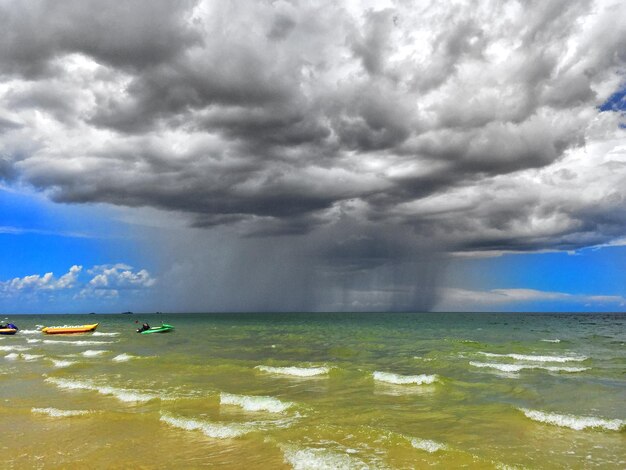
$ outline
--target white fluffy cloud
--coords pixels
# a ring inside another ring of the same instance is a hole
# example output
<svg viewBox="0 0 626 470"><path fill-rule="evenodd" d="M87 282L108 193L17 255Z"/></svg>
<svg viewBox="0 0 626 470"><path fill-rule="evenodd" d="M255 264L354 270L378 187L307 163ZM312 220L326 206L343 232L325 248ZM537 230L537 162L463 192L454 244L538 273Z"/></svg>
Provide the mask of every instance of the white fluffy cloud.
<svg viewBox="0 0 626 470"><path fill-rule="evenodd" d="M67 273L59 277L55 277L51 271L43 275L35 274L0 282L0 296L5 297L59 293L66 292L72 293L82 288L78 295L85 297L92 295L101 295L100 291L111 291L115 296L120 289L138 290L152 287L157 282L146 269L142 269L134 272L131 266L121 264L111 265L95 266L85 272L82 266L76 265L72 266ZM85 279L85 274L89 275L89 280Z"/></svg>
<svg viewBox="0 0 626 470"><path fill-rule="evenodd" d="M89 272L93 277L88 284L89 289L135 289L151 287L155 284L156 280L152 278L148 271L144 269L134 272L132 267L124 264L116 264L114 265L102 265L93 267Z"/></svg>
<svg viewBox="0 0 626 470"><path fill-rule="evenodd" d="M77 282L78 277L82 270L82 266L73 265L67 273L57 278L51 271L42 275L36 274L14 279L8 281L0 282L0 292L5 296L42 291L55 291L74 288Z"/></svg>

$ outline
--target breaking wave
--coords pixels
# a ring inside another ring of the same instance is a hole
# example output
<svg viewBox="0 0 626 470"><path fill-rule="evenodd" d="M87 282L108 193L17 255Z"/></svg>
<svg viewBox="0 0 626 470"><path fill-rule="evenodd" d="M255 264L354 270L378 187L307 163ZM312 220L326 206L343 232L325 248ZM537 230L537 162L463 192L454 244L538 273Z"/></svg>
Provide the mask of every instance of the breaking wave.
<svg viewBox="0 0 626 470"><path fill-rule="evenodd" d="M162 414L160 420L172 426L189 431L200 431L210 438L223 439L235 438L253 431L254 427L248 425L235 423L228 424L203 421L186 418L177 417L167 414Z"/></svg>
<svg viewBox="0 0 626 470"><path fill-rule="evenodd" d="M29 335L34 334L42 334L41 330L34 329L36 330L22 329L18 332L21 334L25 334Z"/></svg>
<svg viewBox="0 0 626 470"><path fill-rule="evenodd" d="M75 390L86 390L95 391L103 395L113 396L120 401L125 402L147 402L156 399L167 399L166 397L159 395L120 388L105 386L100 386L90 382L50 377L44 380L53 384L62 389Z"/></svg>
<svg viewBox="0 0 626 470"><path fill-rule="evenodd" d="M97 332L93 332L91 336L99 336L112 337L117 336L121 333L117 332L99 332L95 331Z"/></svg>
<svg viewBox="0 0 626 470"><path fill-rule="evenodd" d="M15 345L11 345L7 346L0 346L0 351L26 351L31 349L31 348L23 346Z"/></svg>
<svg viewBox="0 0 626 470"><path fill-rule="evenodd" d="M259 365L254 368L264 372L276 374L293 376L300 377L309 377L323 375L329 374L330 368L325 366L319 367L276 367Z"/></svg>
<svg viewBox="0 0 626 470"><path fill-rule="evenodd" d="M33 413L41 414L45 414L52 417L68 417L84 415L91 413L90 411L84 410L62 410L54 408L31 408Z"/></svg>
<svg viewBox="0 0 626 470"><path fill-rule="evenodd" d="M43 342L47 344L64 345L84 346L91 345L99 345L115 343L112 341L102 341L80 340L75 341L63 340L43 340Z"/></svg>
<svg viewBox="0 0 626 470"><path fill-rule="evenodd" d="M225 393L220 393L220 402L221 404L238 406L247 411L267 411L273 413L281 413L285 411L294 404L290 402L283 402L276 398L267 396L255 396L237 395Z"/></svg>
<svg viewBox="0 0 626 470"><path fill-rule="evenodd" d="M475 367L482 368L489 368L498 370L504 372L518 372L525 369L537 369L546 370L552 372L565 372L574 373L589 370L589 368L583 367L557 366L530 365L522 364L511 364L489 363L470 361L469 364Z"/></svg>
<svg viewBox="0 0 626 470"><path fill-rule="evenodd" d="M432 453L442 450L446 449L445 445L432 440L423 439L415 438L410 439L411 444L414 448L426 451Z"/></svg>
<svg viewBox="0 0 626 470"><path fill-rule="evenodd" d="M374 379L374 380L387 383L399 385L413 384L416 385L432 384L438 380L438 375L426 375L426 374L411 376L401 375L392 373L376 371L372 374Z"/></svg>
<svg viewBox="0 0 626 470"><path fill-rule="evenodd" d="M76 363L76 361L60 360L55 359L51 359L52 363L55 368L61 368L68 367Z"/></svg>
<svg viewBox="0 0 626 470"><path fill-rule="evenodd" d="M103 355L109 352L111 352L107 350L87 350L83 352L82 351L82 355L86 357L95 357Z"/></svg>
<svg viewBox="0 0 626 470"><path fill-rule="evenodd" d="M575 430L582 430L588 428L599 428L614 431L620 431L626 427L626 420L616 419L608 419L596 417L586 417L562 414L551 413L521 408L519 410L523 412L525 416L535 421L562 427L566 427Z"/></svg>
<svg viewBox="0 0 626 470"><path fill-rule="evenodd" d="M483 352L479 352L479 354L489 357L496 357L511 358L516 360L538 362L555 362L559 363L572 362L581 362L586 360L589 358L586 356L553 356L533 355L511 354L500 354Z"/></svg>
<svg viewBox="0 0 626 470"><path fill-rule="evenodd" d="M283 453L285 461L292 466L294 470L342 470L361 469L370 468L367 464L359 459L346 453L320 448L304 448L292 446L283 446Z"/></svg>
<svg viewBox="0 0 626 470"><path fill-rule="evenodd" d="M560 343L561 341L561 340L557 338L558 339L541 339L542 342L555 343Z"/></svg>
<svg viewBox="0 0 626 470"><path fill-rule="evenodd" d="M122 353L112 358L111 360L115 362L126 362L132 359L140 359L140 357L131 355L130 354Z"/></svg>

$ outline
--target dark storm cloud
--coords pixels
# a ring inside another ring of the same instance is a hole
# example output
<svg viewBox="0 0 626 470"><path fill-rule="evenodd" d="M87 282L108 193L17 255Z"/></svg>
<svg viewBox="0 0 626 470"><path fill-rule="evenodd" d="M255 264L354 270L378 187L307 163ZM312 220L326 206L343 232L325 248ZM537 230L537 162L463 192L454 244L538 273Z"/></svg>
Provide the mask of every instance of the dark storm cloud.
<svg viewBox="0 0 626 470"><path fill-rule="evenodd" d="M605 185L623 182L603 167L586 167L584 154L593 148L602 159L611 150L601 143L619 141L614 117L599 117L598 106L619 87L619 74L624 72L625 32L621 2L492 2L423 6L391 4L382 9L341 4L141 1L104 3L87 1L27 2L1 1L0 22L4 37L0 49L2 111L8 122L26 123L19 127L3 126L1 171L48 192L55 201L78 203L103 202L121 206L150 207L185 214L193 227L232 226L240 235L270 238L329 230L341 220L353 220L356 227L382 226L349 245L350 235L319 249L319 256L374 268L400 256L392 246L423 245L430 238L457 250L524 250L574 247L612 240L624 225L619 206L605 198ZM597 188L586 196L568 188L581 183ZM393 227L402 227L400 240L392 237ZM419 254L401 249L400 255L419 258ZM577 182L581 165L586 173ZM560 188L571 200L559 197Z"/></svg>
<svg viewBox="0 0 626 470"><path fill-rule="evenodd" d="M189 26L185 18L196 1L180 0L175 1L161 0L134 0L123 2L112 2L105 4L96 0L36 0L32 2L8 1L0 2L0 29L4 32L0 48L1 74L17 74L27 78L37 78L43 75L53 75L59 72L58 65L53 62L69 53L81 53L111 65L136 69L160 63L177 55L200 39Z"/></svg>

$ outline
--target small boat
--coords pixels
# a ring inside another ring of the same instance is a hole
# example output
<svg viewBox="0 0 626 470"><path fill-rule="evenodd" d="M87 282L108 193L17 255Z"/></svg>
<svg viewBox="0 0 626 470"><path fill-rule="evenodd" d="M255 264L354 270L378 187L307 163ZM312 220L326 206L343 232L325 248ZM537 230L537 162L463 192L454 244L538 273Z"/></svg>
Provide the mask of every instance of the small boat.
<svg viewBox="0 0 626 470"><path fill-rule="evenodd" d="M99 323L94 324L73 326L62 326L44 327L41 331L46 334L64 334L83 333L95 331Z"/></svg>
<svg viewBox="0 0 626 470"><path fill-rule="evenodd" d="M148 329L142 331L138 331L142 334L163 333L165 333L174 330L174 327L171 325L163 323L161 326L156 327L152 327Z"/></svg>
<svg viewBox="0 0 626 470"><path fill-rule="evenodd" d="M0 328L0 335L14 335L18 330L17 328Z"/></svg>

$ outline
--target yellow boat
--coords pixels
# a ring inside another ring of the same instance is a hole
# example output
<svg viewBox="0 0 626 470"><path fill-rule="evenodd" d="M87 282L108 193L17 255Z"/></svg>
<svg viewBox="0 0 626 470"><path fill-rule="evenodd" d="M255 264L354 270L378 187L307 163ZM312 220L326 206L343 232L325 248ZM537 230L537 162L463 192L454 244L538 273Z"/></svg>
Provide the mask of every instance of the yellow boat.
<svg viewBox="0 0 626 470"><path fill-rule="evenodd" d="M62 334L83 333L95 331L99 323L94 324L73 326L62 326L44 327L41 331L46 334Z"/></svg>

